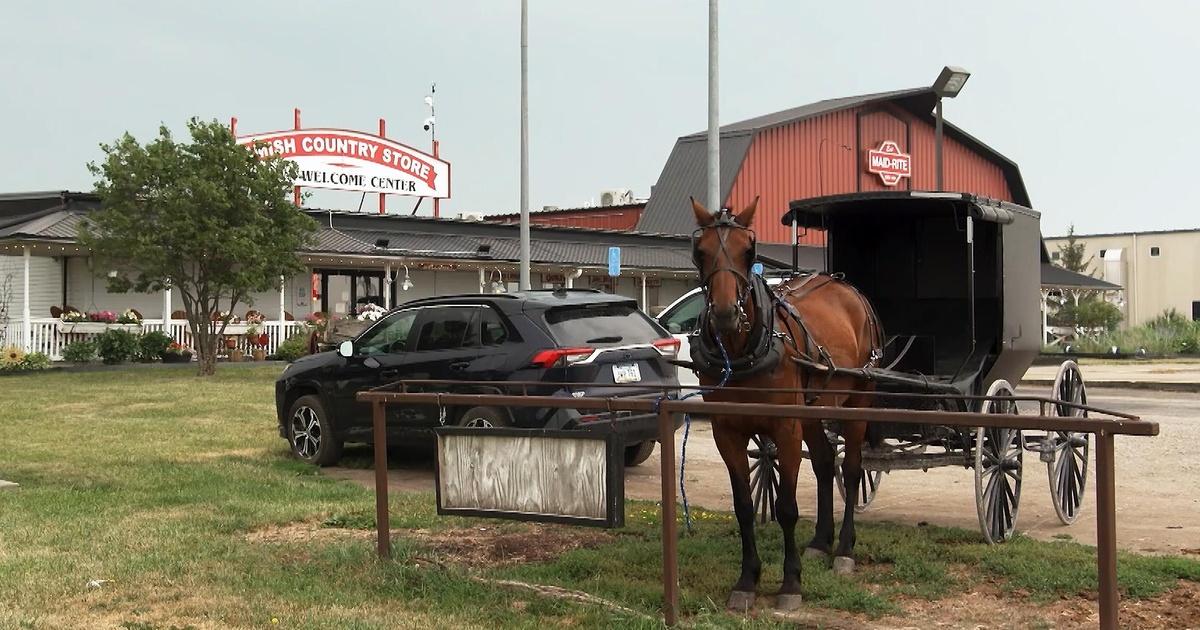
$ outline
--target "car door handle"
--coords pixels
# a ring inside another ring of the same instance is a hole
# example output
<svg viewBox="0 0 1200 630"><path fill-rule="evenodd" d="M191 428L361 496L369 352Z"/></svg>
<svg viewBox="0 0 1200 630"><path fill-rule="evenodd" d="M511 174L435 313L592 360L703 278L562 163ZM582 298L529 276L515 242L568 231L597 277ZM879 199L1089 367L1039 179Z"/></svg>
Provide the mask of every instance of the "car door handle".
<svg viewBox="0 0 1200 630"><path fill-rule="evenodd" d="M400 377L400 370L395 368L387 369L381 370L380 375L382 379L394 379Z"/></svg>
<svg viewBox="0 0 1200 630"><path fill-rule="evenodd" d="M463 361L449 364L449 369L456 372L463 371L467 369L470 365L470 361Z"/></svg>

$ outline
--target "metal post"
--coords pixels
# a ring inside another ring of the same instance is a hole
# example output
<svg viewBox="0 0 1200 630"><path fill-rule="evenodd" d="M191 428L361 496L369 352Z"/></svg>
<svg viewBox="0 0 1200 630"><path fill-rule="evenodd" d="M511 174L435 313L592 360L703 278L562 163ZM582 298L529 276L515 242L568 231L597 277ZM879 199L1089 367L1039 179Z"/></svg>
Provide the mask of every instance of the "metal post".
<svg viewBox="0 0 1200 630"><path fill-rule="evenodd" d="M278 278L280 279L279 300L279 315L278 320L281 325L281 331L285 321L286 321L286 277L282 275Z"/></svg>
<svg viewBox="0 0 1200 630"><path fill-rule="evenodd" d="M385 408L383 403L375 401L372 405L373 411L373 428L377 534L377 553L380 558L391 558L387 466L387 448L385 424Z"/></svg>
<svg viewBox="0 0 1200 630"><path fill-rule="evenodd" d="M301 205L301 189L298 185L293 188L293 201L295 206L300 207ZM301 127L301 112L299 108L294 108L294 129L298 131Z"/></svg>
<svg viewBox="0 0 1200 630"><path fill-rule="evenodd" d="M386 214L386 193L379 193L378 208L379 214ZM386 138L386 122L384 118L379 118L379 136L382 138Z"/></svg>
<svg viewBox="0 0 1200 630"><path fill-rule="evenodd" d="M440 198L436 197L433 200L433 216L436 218L440 218ZM433 157L438 158L439 156L439 141L433 140L432 148L433 152Z"/></svg>
<svg viewBox="0 0 1200 630"><path fill-rule="evenodd" d="M1117 579L1116 542L1115 487L1115 468L1114 435L1100 430L1096 435L1097 457L1096 489L1097 505L1097 563L1099 583L1099 597L1100 627L1106 630L1116 630L1118 626L1119 593Z"/></svg>
<svg viewBox="0 0 1200 630"><path fill-rule="evenodd" d="M798 221L797 217L794 213L793 216L791 225L792 245L792 270L793 274L798 273L798 239L799 235L798 230Z"/></svg>
<svg viewBox="0 0 1200 630"><path fill-rule="evenodd" d="M521 0L521 40L520 44L521 60L520 109L520 208L521 213L519 230L520 248L520 262L519 283L520 289L526 291L531 289L530 268L531 251L530 246L528 161L528 144L529 140L528 119L528 0Z"/></svg>
<svg viewBox="0 0 1200 630"><path fill-rule="evenodd" d="M392 305L391 297L393 284L392 277L392 268L389 262L384 267L384 281L382 289L383 293L384 307L386 309L390 309Z"/></svg>
<svg viewBox="0 0 1200 630"><path fill-rule="evenodd" d="M28 353L32 351L32 324L30 298L31 251L29 246L23 246L23 305L22 310L23 332L23 338L22 343L24 352Z"/></svg>
<svg viewBox="0 0 1200 630"><path fill-rule="evenodd" d="M676 488L674 426L672 415L667 408L667 403L662 403L658 413L662 489L661 508L663 563L664 619L667 626L676 626L678 615L678 563L676 509Z"/></svg>
<svg viewBox="0 0 1200 630"><path fill-rule="evenodd" d="M938 97L936 104L935 145L936 191L943 191L943 117L942 98Z"/></svg>
<svg viewBox="0 0 1200 630"><path fill-rule="evenodd" d="M649 313L647 282L647 277L644 273L641 278L641 294L642 310L647 313Z"/></svg>
<svg viewBox="0 0 1200 630"><path fill-rule="evenodd" d="M706 204L709 210L715 212L720 210L723 201L720 196L719 114L719 79L718 56L718 0L709 0L708 81L708 119L707 142L707 187Z"/></svg>

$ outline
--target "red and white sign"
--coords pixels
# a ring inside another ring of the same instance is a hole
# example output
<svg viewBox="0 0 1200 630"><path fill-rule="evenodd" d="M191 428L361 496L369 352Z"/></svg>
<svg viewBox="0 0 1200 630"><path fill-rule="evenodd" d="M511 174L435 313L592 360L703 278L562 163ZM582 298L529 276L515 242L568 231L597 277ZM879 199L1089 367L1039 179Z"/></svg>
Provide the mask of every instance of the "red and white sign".
<svg viewBox="0 0 1200 630"><path fill-rule="evenodd" d="M295 186L437 198L450 198L450 164L423 152L376 135L340 129L314 128L282 131L238 137L237 142L252 149L261 157L279 156L297 164L299 171L294 182Z"/></svg>
<svg viewBox="0 0 1200 630"><path fill-rule="evenodd" d="M878 149L870 150L868 154L868 172L878 174L885 185L890 186L895 186L904 178L911 178L911 155L902 152L896 142L889 140L883 141Z"/></svg>

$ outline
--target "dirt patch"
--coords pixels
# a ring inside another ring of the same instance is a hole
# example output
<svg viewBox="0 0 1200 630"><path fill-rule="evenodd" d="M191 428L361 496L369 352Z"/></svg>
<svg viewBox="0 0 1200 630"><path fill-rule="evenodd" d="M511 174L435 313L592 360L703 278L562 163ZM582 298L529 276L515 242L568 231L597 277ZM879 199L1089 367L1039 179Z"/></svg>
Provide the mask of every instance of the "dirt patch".
<svg viewBox="0 0 1200 630"><path fill-rule="evenodd" d="M1098 602L1094 599L1075 597L1041 603L1033 601L1019 593L1004 592L990 584L982 584L967 591L936 600L896 597L892 601L906 612L901 615L891 616L872 621L860 619L862 627L897 629L904 628L956 628L989 629L1030 628L1077 629L1094 628L1099 625ZM1158 630L1200 628L1200 584L1180 580L1178 587L1152 599L1122 600L1119 614L1122 627Z"/></svg>
<svg viewBox="0 0 1200 630"><path fill-rule="evenodd" d="M299 522L280 526L271 526L246 533L247 542L266 544L286 544L369 539L375 536L375 531L324 527L318 522Z"/></svg>
<svg viewBox="0 0 1200 630"><path fill-rule="evenodd" d="M407 531L404 536L412 538L431 548L440 561L474 567L488 567L512 564L544 562L576 549L597 547L612 541L613 536L607 533L579 528L551 527L532 525L517 531L485 527L432 531L420 529Z"/></svg>

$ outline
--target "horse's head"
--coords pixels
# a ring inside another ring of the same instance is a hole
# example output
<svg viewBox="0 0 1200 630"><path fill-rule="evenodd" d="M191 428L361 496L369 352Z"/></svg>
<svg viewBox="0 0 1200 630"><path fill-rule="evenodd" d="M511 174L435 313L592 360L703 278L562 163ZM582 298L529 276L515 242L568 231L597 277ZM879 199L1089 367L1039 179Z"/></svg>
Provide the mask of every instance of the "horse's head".
<svg viewBox="0 0 1200 630"><path fill-rule="evenodd" d="M756 239L751 227L758 201L757 197L743 211L735 215L726 209L714 214L693 199L692 204L699 228L693 233L693 256L705 294L711 321L719 333L730 333L736 331L741 323L749 323L746 307L750 296L752 267L756 257Z"/></svg>

